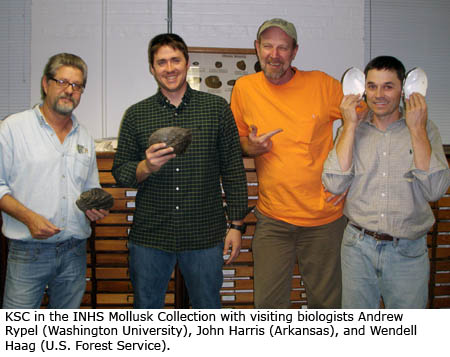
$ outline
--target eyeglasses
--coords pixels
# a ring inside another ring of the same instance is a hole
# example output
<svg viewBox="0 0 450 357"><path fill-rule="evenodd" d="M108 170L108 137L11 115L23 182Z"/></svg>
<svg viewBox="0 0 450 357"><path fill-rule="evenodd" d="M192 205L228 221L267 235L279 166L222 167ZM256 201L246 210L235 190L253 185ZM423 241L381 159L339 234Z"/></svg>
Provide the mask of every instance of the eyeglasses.
<svg viewBox="0 0 450 357"><path fill-rule="evenodd" d="M84 86L76 83L72 83L66 80L57 79L50 77L49 78L49 79L55 81L57 86L62 89L64 89L68 87L69 85L71 86L73 91L76 92L83 93L84 89Z"/></svg>

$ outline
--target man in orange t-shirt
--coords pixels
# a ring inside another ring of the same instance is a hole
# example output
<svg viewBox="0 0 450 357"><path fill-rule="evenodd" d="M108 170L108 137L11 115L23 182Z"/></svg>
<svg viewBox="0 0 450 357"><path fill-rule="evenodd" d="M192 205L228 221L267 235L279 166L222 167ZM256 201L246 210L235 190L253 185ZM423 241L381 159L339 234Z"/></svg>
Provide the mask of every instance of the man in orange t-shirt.
<svg viewBox="0 0 450 357"><path fill-rule="evenodd" d="M320 71L301 71L291 65L298 50L296 29L294 25L282 19L272 19L263 23L259 29L255 45L262 71L238 79L232 92L231 107L239 130L241 145L244 155L255 158L259 187L256 215L258 219L252 245L254 264L254 295L256 308L290 308L290 294L293 268L297 258L306 289L309 308L339 308L341 304L341 285L340 246L346 221L342 213L342 197L336 198L324 190L321 181L323 164L333 144L333 121L341 118L339 107L343 95L340 83L335 79Z"/></svg>

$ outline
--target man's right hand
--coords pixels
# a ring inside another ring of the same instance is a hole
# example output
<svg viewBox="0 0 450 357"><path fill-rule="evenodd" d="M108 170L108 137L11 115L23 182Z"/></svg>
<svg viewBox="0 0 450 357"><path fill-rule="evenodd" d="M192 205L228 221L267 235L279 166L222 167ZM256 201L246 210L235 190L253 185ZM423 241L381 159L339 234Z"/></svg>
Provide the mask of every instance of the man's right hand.
<svg viewBox="0 0 450 357"><path fill-rule="evenodd" d="M52 224L50 221L39 214L26 207L9 194L5 194L0 200L0 209L26 225L29 230L32 237L36 239L47 239L61 231L61 229Z"/></svg>
<svg viewBox="0 0 450 357"><path fill-rule="evenodd" d="M30 217L27 221L27 226L30 232L32 237L36 239L47 239L61 231L62 230L51 223L51 222L42 216L36 213L32 212Z"/></svg>
<svg viewBox="0 0 450 357"><path fill-rule="evenodd" d="M146 159L142 160L139 164L136 171L136 177L138 182L142 182L151 174L156 172L160 170L162 166L168 162L171 159L175 158L177 154L173 154L173 148L168 146L164 143L158 143L150 146L146 151Z"/></svg>
<svg viewBox="0 0 450 357"><path fill-rule="evenodd" d="M351 125L356 127L365 117L367 113L367 107L363 106L361 97L358 95L350 94L345 96L344 96L340 105L340 109L344 125ZM359 112L357 112L357 108L360 108Z"/></svg>
<svg viewBox="0 0 450 357"><path fill-rule="evenodd" d="M161 167L171 159L177 155L172 153L174 149L171 147L167 147L166 143L158 143L150 146L146 151L146 156L145 163L148 169L151 173L159 171Z"/></svg>
<svg viewBox="0 0 450 357"><path fill-rule="evenodd" d="M248 155L252 157L258 156L266 153L270 151L273 145L271 138L278 133L282 132L284 129L277 129L261 135L259 137L257 134L257 127L253 125L250 125L251 130L249 134L246 147L244 148L244 152Z"/></svg>

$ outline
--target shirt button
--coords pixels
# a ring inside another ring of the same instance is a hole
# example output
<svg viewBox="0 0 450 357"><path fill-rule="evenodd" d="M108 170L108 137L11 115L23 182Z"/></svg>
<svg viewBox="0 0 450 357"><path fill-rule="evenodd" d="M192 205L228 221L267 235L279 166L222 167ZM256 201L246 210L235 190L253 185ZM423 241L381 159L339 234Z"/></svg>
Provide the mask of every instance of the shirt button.
<svg viewBox="0 0 450 357"><path fill-rule="evenodd" d="M384 197L385 197L385 193L382 193L381 196Z"/></svg>
<svg viewBox="0 0 450 357"><path fill-rule="evenodd" d="M381 217L384 217L384 214L382 212Z"/></svg>
<svg viewBox="0 0 450 357"><path fill-rule="evenodd" d="M181 170L178 168L176 168L176 171L179 172Z"/></svg>
<svg viewBox="0 0 450 357"><path fill-rule="evenodd" d="M387 153L385 152L383 152L383 156L386 156Z"/></svg>
<svg viewBox="0 0 450 357"><path fill-rule="evenodd" d="M177 209L175 210L179 210L179 206L174 207Z"/></svg>
<svg viewBox="0 0 450 357"><path fill-rule="evenodd" d="M179 187L176 187L176 190L179 191Z"/></svg>
<svg viewBox="0 0 450 357"><path fill-rule="evenodd" d="M382 174L384 178L386 175L386 173L384 172Z"/></svg>
<svg viewBox="0 0 450 357"><path fill-rule="evenodd" d="M179 113L174 113L175 116L179 115L177 114Z"/></svg>

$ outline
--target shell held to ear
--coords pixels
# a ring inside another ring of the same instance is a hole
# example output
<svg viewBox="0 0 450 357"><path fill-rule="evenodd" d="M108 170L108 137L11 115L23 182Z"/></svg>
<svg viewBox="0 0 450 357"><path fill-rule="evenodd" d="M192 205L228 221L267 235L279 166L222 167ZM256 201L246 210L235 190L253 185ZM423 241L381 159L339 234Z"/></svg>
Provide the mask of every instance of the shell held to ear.
<svg viewBox="0 0 450 357"><path fill-rule="evenodd" d="M345 71L342 80L342 84L344 96L345 95L353 94L361 96L360 97L364 94L365 90L365 76L363 72L359 69L354 67L352 67Z"/></svg>
<svg viewBox="0 0 450 357"><path fill-rule="evenodd" d="M428 81L427 76L423 69L419 67L415 67L407 73L405 81L403 88L405 99L408 99L411 94L415 92L422 94L424 96L426 96L427 89L428 85Z"/></svg>

